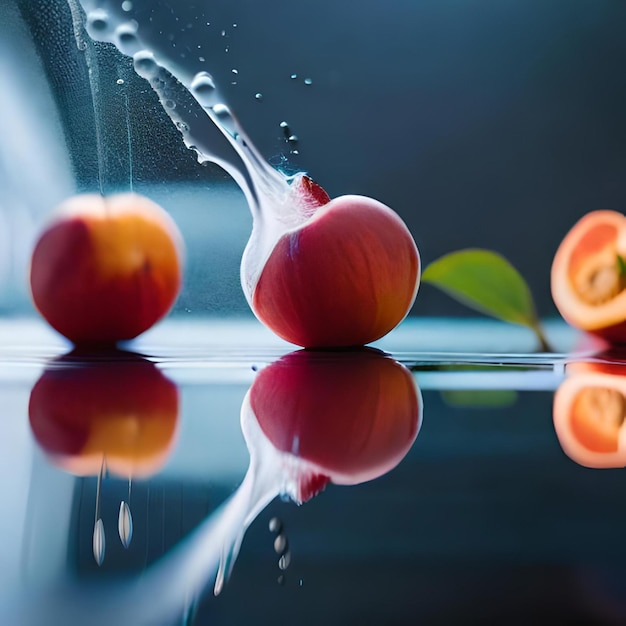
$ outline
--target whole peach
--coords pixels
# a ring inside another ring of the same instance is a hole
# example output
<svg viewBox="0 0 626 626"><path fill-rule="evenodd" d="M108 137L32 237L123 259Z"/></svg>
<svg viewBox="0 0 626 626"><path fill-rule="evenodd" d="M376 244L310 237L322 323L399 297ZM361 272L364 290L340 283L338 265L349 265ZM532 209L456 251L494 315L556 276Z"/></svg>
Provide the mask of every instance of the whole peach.
<svg viewBox="0 0 626 626"><path fill-rule="evenodd" d="M133 193L104 197L97 195L78 195L64 202L38 239L32 255L30 270L30 284L32 299L37 309L53 328L76 344L110 344L135 337L149 328L168 313L179 293L182 279L182 239L174 222L164 210L149 199Z"/></svg>

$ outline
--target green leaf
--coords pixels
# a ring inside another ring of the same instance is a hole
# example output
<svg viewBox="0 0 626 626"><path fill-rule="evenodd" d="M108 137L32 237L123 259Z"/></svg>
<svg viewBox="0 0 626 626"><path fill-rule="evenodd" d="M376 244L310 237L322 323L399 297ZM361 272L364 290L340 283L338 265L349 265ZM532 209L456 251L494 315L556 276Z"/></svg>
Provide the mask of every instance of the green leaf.
<svg viewBox="0 0 626 626"><path fill-rule="evenodd" d="M492 251L480 249L466 249L445 255L427 266L422 275L422 281L438 287L460 302L478 311L505 321L529 327L536 333L543 347L548 347L538 321L531 292L522 276L504 257Z"/></svg>
<svg viewBox="0 0 626 626"><path fill-rule="evenodd" d="M624 276L626 275L626 260L620 255L618 254L616 255L617 259L617 266L619 275L623 277Z"/></svg>

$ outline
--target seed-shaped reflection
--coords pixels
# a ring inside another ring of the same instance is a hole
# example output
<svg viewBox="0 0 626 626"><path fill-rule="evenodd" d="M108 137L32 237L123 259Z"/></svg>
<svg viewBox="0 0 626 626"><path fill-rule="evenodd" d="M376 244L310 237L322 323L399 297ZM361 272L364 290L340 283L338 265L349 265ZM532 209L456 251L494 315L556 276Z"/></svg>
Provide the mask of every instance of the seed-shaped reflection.
<svg viewBox="0 0 626 626"><path fill-rule="evenodd" d="M216 581L215 593L219 593L233 565L246 528L267 503L277 495L286 495L298 503L307 501L330 483L353 485L374 479L393 469L407 453L416 438L421 422L421 398L411 372L391 358L371 348L344 352L317 352L303 350L286 355L260 372L243 402L241 418L242 428L251 456L250 467L239 493L247 493L247 512L240 532L228 549L224 551Z"/></svg>
<svg viewBox="0 0 626 626"><path fill-rule="evenodd" d="M556 391L553 412L554 426L560 443L565 453L573 460L582 466L594 468L613 468L626 466L626 429L624 425L626 414L626 364L588 363L575 363L568 365L568 376Z"/></svg>
<svg viewBox="0 0 626 626"><path fill-rule="evenodd" d="M105 550L105 534L100 512L100 488L106 472L129 479L128 498L121 501L118 519L118 534L123 546L128 547L132 538L132 516L130 506L131 478L150 476L161 468L173 447L177 428L179 405L178 388L154 364L135 354L115 350L91 355L75 351L51 362L32 389L29 404L29 418L34 437L52 464L78 476L98 475L93 539L94 557L99 566L103 561Z"/></svg>

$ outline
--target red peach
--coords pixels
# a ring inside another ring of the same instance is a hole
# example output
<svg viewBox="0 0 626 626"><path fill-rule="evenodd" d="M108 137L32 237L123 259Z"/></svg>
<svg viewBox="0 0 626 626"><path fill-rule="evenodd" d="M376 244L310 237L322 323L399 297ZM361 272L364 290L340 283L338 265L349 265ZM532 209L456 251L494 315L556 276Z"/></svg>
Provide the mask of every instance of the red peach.
<svg viewBox="0 0 626 626"><path fill-rule="evenodd" d="M164 210L145 197L129 193L105 198L97 195L78 195L66 201L42 233L33 251L30 270L30 288L35 306L52 327L76 344L108 344L135 337L149 328L170 310L180 290L182 266L182 239L174 222Z"/></svg>
<svg viewBox="0 0 626 626"><path fill-rule="evenodd" d="M258 277L249 300L257 317L278 335L294 344L311 348L360 346L382 337L400 323L408 313L415 299L419 282L420 264L417 248L410 232L398 215L382 203L367 197L349 195L328 201L325 192L305 176L293 183L292 200L302 211L301 222L281 235L257 272ZM244 259L245 263L261 262L248 253Z"/></svg>

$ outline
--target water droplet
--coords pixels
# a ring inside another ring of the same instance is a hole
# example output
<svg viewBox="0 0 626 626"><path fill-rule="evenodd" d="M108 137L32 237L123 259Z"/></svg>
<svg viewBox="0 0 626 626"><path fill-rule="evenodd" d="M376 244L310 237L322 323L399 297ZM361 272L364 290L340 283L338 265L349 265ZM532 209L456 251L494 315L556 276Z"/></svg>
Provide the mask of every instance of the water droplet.
<svg viewBox="0 0 626 626"><path fill-rule="evenodd" d="M263 94L259 92L258 91L255 95L255 99L259 101L263 100Z"/></svg>
<svg viewBox="0 0 626 626"><path fill-rule="evenodd" d="M296 73L292 73L290 76L291 79L293 80L297 79L297 75Z"/></svg>
<svg viewBox="0 0 626 626"><path fill-rule="evenodd" d="M225 49L225 52L227 53L229 52L229 48L228 45Z"/></svg>
<svg viewBox="0 0 626 626"><path fill-rule="evenodd" d="M294 134L293 134L289 136L287 140L291 143L297 143L299 140L298 136Z"/></svg>
<svg viewBox="0 0 626 626"><path fill-rule="evenodd" d="M294 155L298 155L299 154L299 150L295 149L293 150L291 150L290 153Z"/></svg>
<svg viewBox="0 0 626 626"><path fill-rule="evenodd" d="M121 5L122 10L126 12L128 12L132 10L133 6L133 4L131 0L124 0Z"/></svg>
<svg viewBox="0 0 626 626"><path fill-rule="evenodd" d="M287 536L281 533L277 535L274 541L274 549L277 554L283 554L287 549L288 545Z"/></svg>
<svg viewBox="0 0 626 626"><path fill-rule="evenodd" d="M94 526L93 539L93 552L96 563L101 567L105 554L105 536L103 522L101 518L98 518Z"/></svg>
<svg viewBox="0 0 626 626"><path fill-rule="evenodd" d="M136 53L133 57L135 71L144 78L149 79L156 73L158 66L152 53L148 51L143 50Z"/></svg>
<svg viewBox="0 0 626 626"><path fill-rule="evenodd" d="M279 533L282 529L282 523L279 518L275 517L270 520L270 521L268 526L270 531L270 532Z"/></svg>
<svg viewBox="0 0 626 626"><path fill-rule="evenodd" d="M221 31L221 36L224 37L226 36L226 31L224 30Z"/></svg>
<svg viewBox="0 0 626 626"><path fill-rule="evenodd" d="M116 84L121 85L125 84L124 83L124 80L120 78L121 79L117 79Z"/></svg>
<svg viewBox="0 0 626 626"><path fill-rule="evenodd" d="M126 548L128 548L132 539L133 529L132 517L129 505L125 501L121 501L118 519L118 531L122 545Z"/></svg>
<svg viewBox="0 0 626 626"><path fill-rule="evenodd" d="M256 365L252 365L251 368L251 369L253 372L257 372L258 371L258 367Z"/></svg>
<svg viewBox="0 0 626 626"><path fill-rule="evenodd" d="M280 574L277 579L277 583L282 586L284 585L285 579L284 575Z"/></svg>
<svg viewBox="0 0 626 626"><path fill-rule="evenodd" d="M133 55L140 50L139 46L139 42L137 38L137 32L138 26L137 22L133 20L122 24L115 29L115 35L117 47L125 54L129 55Z"/></svg>
<svg viewBox="0 0 626 626"><path fill-rule="evenodd" d="M204 58L206 57L200 56L199 55L198 60L201 62L205 62L206 59Z"/></svg>
<svg viewBox="0 0 626 626"><path fill-rule="evenodd" d="M212 76L207 72L202 71L196 74L191 83L191 90L199 102L201 104L206 107L212 106L213 103L216 96L216 87Z"/></svg>
<svg viewBox="0 0 626 626"><path fill-rule="evenodd" d="M226 119L232 117L230 110L225 104L220 103L213 105L212 109L215 115L219 118Z"/></svg>
<svg viewBox="0 0 626 626"><path fill-rule="evenodd" d="M233 68L231 71L232 73L236 75L238 74L238 70Z"/></svg>
<svg viewBox="0 0 626 626"><path fill-rule="evenodd" d="M233 28L237 28L238 24L236 23L234 23L232 24Z"/></svg>
<svg viewBox="0 0 626 626"><path fill-rule="evenodd" d="M90 12L87 17L87 31L96 38L108 30L110 26L108 13L103 9L97 9Z"/></svg>
<svg viewBox="0 0 626 626"><path fill-rule="evenodd" d="M278 562L279 569L283 570L283 571L287 569L289 567L291 560L291 554L288 550L286 553L281 556Z"/></svg>
<svg viewBox="0 0 626 626"><path fill-rule="evenodd" d="M303 579L299 579L299 586L302 587L303 585Z"/></svg>
<svg viewBox="0 0 626 626"><path fill-rule="evenodd" d="M307 85L312 85L312 81L313 82L311 78L305 78L304 80L304 84Z"/></svg>

